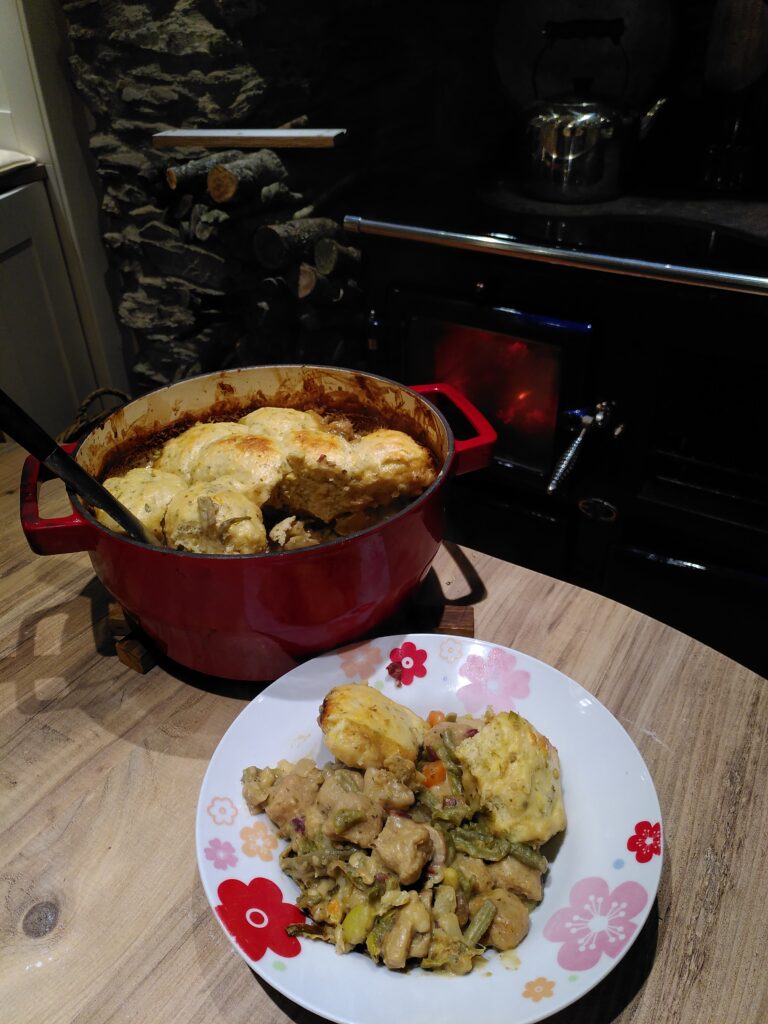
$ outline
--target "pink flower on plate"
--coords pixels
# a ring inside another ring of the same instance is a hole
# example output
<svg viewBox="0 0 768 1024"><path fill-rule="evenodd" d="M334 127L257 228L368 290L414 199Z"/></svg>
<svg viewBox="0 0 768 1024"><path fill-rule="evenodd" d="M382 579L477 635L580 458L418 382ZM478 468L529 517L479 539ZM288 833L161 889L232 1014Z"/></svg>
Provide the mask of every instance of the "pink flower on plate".
<svg viewBox="0 0 768 1024"><path fill-rule="evenodd" d="M368 679L382 662L383 658L380 648L367 643L347 648L339 653L342 671L350 679Z"/></svg>
<svg viewBox="0 0 768 1024"><path fill-rule="evenodd" d="M390 653L390 663L387 668L388 674L395 680L397 685L411 685L415 677L422 678L428 673L425 664L427 657L427 650L419 649L410 641L406 641L398 648L392 649Z"/></svg>
<svg viewBox="0 0 768 1024"><path fill-rule="evenodd" d="M206 810L208 814L217 825L232 825L237 817L238 813L237 807L231 799L227 797L214 797L207 806Z"/></svg>
<svg viewBox="0 0 768 1024"><path fill-rule="evenodd" d="M568 971L585 971L597 964L603 953L615 959L622 953L639 926L631 920L642 911L648 900L648 893L644 887L633 881L624 882L611 892L607 882L600 877L584 878L575 884L570 893L570 906L557 911L546 923L542 934L548 941L563 943L556 957L559 965Z"/></svg>
<svg viewBox="0 0 768 1024"><path fill-rule="evenodd" d="M503 648L493 647L486 657L471 654L459 668L459 675L470 680L470 684L460 687L456 695L470 714L483 710L490 705L497 711L514 710L516 700L528 697L530 692L530 672L516 667L517 661L513 654Z"/></svg>
<svg viewBox="0 0 768 1024"><path fill-rule="evenodd" d="M627 849L634 854L638 863L647 863L655 856L661 856L661 826L660 821L652 825L649 821L640 821L635 826L635 834L630 837L627 842Z"/></svg>
<svg viewBox="0 0 768 1024"><path fill-rule="evenodd" d="M204 851L205 856L212 864L215 869L224 870L228 867L234 867L238 862L234 847L230 842L221 840L217 838L212 838Z"/></svg>

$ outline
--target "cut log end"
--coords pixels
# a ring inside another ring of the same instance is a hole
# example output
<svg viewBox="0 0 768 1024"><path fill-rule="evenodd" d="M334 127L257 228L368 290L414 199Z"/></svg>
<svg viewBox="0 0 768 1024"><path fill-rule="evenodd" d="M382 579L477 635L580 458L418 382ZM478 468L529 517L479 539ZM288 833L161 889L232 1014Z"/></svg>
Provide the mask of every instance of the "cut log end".
<svg viewBox="0 0 768 1024"><path fill-rule="evenodd" d="M264 149L252 153L235 161L214 166L209 172L207 178L207 190L212 199L219 203L225 203L263 189L267 185L283 181L287 175L284 165L277 155L269 149Z"/></svg>
<svg viewBox="0 0 768 1024"><path fill-rule="evenodd" d="M253 251L260 264L268 269L277 269L285 266L293 259L300 259L304 254L319 238L338 234L340 229L336 222L328 218L309 218L280 224L264 225L255 233L253 241Z"/></svg>

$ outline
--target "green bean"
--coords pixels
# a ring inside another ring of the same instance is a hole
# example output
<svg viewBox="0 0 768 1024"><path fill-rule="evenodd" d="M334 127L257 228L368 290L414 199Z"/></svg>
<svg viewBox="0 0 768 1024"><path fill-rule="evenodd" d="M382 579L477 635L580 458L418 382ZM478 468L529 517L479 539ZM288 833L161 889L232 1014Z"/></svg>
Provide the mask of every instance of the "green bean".
<svg viewBox="0 0 768 1024"><path fill-rule="evenodd" d="M455 759L452 750L445 741L440 741L435 744L435 751L440 759L445 765L452 792L458 796L463 796L462 773L461 767ZM447 739L447 732L443 736L443 740Z"/></svg>
<svg viewBox="0 0 768 1024"><path fill-rule="evenodd" d="M548 867L548 863L545 857L537 850L528 844L511 842L509 845L509 854L526 866L542 872L546 871Z"/></svg>
<svg viewBox="0 0 768 1024"><path fill-rule="evenodd" d="M455 828L452 833L454 844L456 849L471 856L488 861L499 861L509 854L510 842L502 837L497 837L481 830L472 824Z"/></svg>
<svg viewBox="0 0 768 1024"><path fill-rule="evenodd" d="M333 824L335 833L343 833L352 826L364 820L366 816L364 812L360 810L350 809L343 809L336 812L333 817Z"/></svg>
<svg viewBox="0 0 768 1024"><path fill-rule="evenodd" d="M473 916L465 930L462 937L465 944L470 948L478 945L479 942L490 926L496 914L497 909L494 903L489 900L485 900L480 906Z"/></svg>
<svg viewBox="0 0 768 1024"><path fill-rule="evenodd" d="M378 960L381 954L384 939L393 924L395 914L395 910L391 910L381 917L377 918L366 939L366 947L369 954L374 960Z"/></svg>

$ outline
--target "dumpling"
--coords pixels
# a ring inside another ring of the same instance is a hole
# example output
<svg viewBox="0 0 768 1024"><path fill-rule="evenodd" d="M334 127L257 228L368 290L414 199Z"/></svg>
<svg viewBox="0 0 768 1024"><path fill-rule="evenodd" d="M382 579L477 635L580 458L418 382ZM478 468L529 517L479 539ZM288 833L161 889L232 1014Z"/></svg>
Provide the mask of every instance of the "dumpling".
<svg viewBox="0 0 768 1024"><path fill-rule="evenodd" d="M250 433L249 428L233 422L213 422L209 423L197 423L179 435L166 442L161 453L154 464L155 468L179 474L190 482L192 478L192 471L203 449L215 440L234 435L246 435Z"/></svg>
<svg viewBox="0 0 768 1024"><path fill-rule="evenodd" d="M240 419L239 423L247 426L254 432L268 436L281 441L288 435L298 430L323 430L327 429L324 421L318 413L311 411L303 411L289 408L263 407L253 411Z"/></svg>
<svg viewBox="0 0 768 1024"><path fill-rule="evenodd" d="M555 747L524 718L514 712L498 712L474 735L465 739L456 747L455 757L474 777L482 804L485 808L484 817L492 833L518 843L542 844L566 827L558 753Z"/></svg>
<svg viewBox="0 0 768 1024"><path fill-rule="evenodd" d="M243 491L260 506L268 502L275 487L283 478L288 469L284 455L273 440L265 436L248 432L244 434L226 435L202 447L191 467L192 480L196 482L226 481L227 488Z"/></svg>
<svg viewBox="0 0 768 1024"><path fill-rule="evenodd" d="M276 492L274 503L295 513L313 516L327 523L340 514L349 511L350 481L352 470L351 445L341 436L323 431L301 429L285 436L283 443L289 469Z"/></svg>
<svg viewBox="0 0 768 1024"><path fill-rule="evenodd" d="M397 703L378 690L365 684L355 683L339 685L328 692L321 705L318 722L323 732L326 745L333 755L345 765L355 768L382 768L390 758L397 756L415 763L427 727L425 721L405 706Z"/></svg>
<svg viewBox="0 0 768 1024"><path fill-rule="evenodd" d="M412 497L419 494L435 480L436 472L431 453L407 434L397 430L379 429L361 437L352 447L353 477L353 488L355 496L359 496L361 503L356 507L367 507L385 505L401 497Z"/></svg>
<svg viewBox="0 0 768 1024"><path fill-rule="evenodd" d="M130 470L123 476L108 478L103 482L106 489L133 513L155 536L160 543L164 542L163 524L167 508L172 499L186 489L186 482L177 475L148 467L138 467ZM123 533L123 529L103 510L95 508L96 519L103 525L116 532Z"/></svg>
<svg viewBox="0 0 768 1024"><path fill-rule="evenodd" d="M205 554L251 554L263 552L267 547L267 538L261 510L244 492L223 487L217 482L195 484L186 488L171 501L166 512L165 533L169 547Z"/></svg>

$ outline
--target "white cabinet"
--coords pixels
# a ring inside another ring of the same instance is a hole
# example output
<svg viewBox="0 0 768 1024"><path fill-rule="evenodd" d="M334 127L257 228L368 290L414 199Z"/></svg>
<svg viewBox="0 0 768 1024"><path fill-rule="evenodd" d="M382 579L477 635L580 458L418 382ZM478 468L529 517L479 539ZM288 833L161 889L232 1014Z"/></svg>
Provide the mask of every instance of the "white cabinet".
<svg viewBox="0 0 768 1024"><path fill-rule="evenodd" d="M97 386L44 181L35 181L4 193L0 192L0 385L50 433L56 434L72 422L77 405Z"/></svg>

